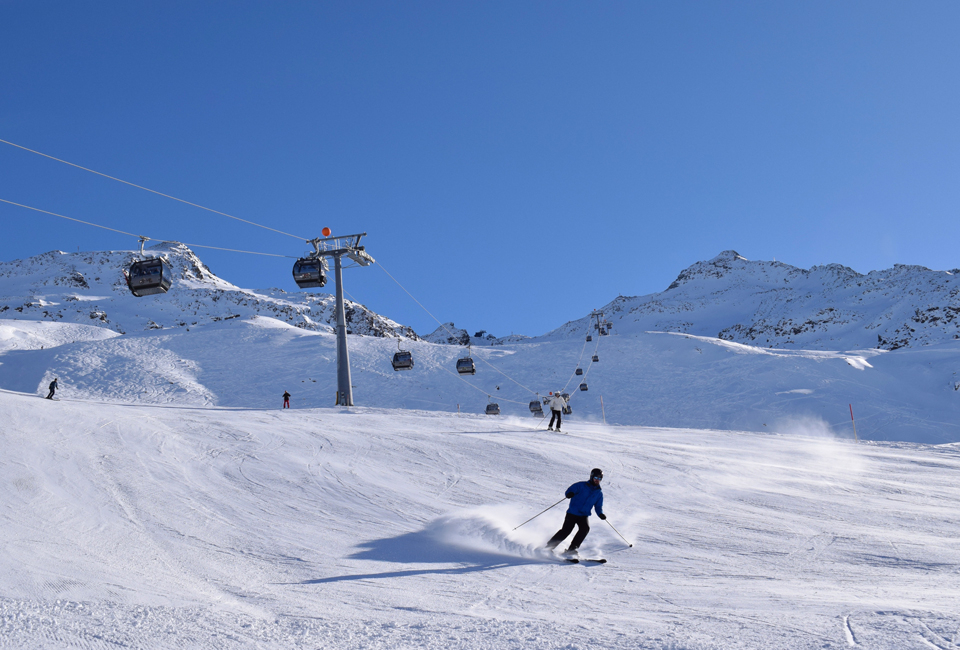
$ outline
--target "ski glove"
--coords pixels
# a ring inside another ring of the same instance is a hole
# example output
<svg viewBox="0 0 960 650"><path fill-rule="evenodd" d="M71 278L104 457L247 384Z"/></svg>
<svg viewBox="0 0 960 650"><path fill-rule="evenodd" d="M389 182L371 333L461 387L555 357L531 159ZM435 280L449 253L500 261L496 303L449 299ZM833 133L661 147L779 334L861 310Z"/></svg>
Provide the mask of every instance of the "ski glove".
<svg viewBox="0 0 960 650"><path fill-rule="evenodd" d="M605 520L606 519L606 515L602 513L597 513L597 515L601 520Z"/></svg>
<svg viewBox="0 0 960 650"><path fill-rule="evenodd" d="M569 499L576 495L572 492L567 492L565 495L565 496L568 500Z"/></svg>

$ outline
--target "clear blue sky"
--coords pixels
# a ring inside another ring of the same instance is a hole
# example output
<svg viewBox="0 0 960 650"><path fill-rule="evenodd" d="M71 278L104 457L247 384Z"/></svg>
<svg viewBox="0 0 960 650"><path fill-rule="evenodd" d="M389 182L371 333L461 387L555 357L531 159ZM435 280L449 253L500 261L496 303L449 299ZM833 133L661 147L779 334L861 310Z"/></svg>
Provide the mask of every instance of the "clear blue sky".
<svg viewBox="0 0 960 650"><path fill-rule="evenodd" d="M367 249L437 316L467 329L540 334L617 297L661 291L688 265L732 247L750 259L778 259L801 267L836 262L864 272L906 262L941 269L960 267L960 119L960 4L953 2L323 2L0 2L0 138L275 228L312 238L326 225L337 234L368 231ZM0 197L155 238L295 255L309 248L299 241L169 201L0 144ZM0 259L7 261L53 250L133 249L133 239L0 204ZM347 271L346 290L358 301L425 334L436 326L378 267ZM216 273L241 286L294 289L288 260L197 250Z"/></svg>

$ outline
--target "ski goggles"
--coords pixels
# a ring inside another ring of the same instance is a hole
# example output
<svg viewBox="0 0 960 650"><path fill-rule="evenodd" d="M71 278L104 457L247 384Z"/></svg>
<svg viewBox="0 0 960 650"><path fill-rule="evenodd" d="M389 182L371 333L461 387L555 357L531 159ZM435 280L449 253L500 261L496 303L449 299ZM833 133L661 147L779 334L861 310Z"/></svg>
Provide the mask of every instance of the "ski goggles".
<svg viewBox="0 0 960 650"><path fill-rule="evenodd" d="M591 476L591 480L595 480L599 481L602 480L602 476L598 476L594 475L595 476Z"/></svg>

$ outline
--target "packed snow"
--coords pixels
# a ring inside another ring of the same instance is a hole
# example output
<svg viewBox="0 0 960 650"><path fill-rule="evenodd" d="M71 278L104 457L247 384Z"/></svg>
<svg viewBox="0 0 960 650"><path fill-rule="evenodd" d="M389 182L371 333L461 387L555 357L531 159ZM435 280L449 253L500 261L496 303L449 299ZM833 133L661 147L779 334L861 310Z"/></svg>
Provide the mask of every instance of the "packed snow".
<svg viewBox="0 0 960 650"><path fill-rule="evenodd" d="M3 491L0 632L5 647L445 648L954 648L960 624L958 481L960 446L840 441L803 422L789 435L568 423L568 435L545 432L537 420L372 408L279 410L107 404L67 399L58 402L3 391L0 395L4 418L0 487ZM594 466L604 468L605 512L632 549L606 524L595 519L581 553L610 560L603 566L563 564L540 549L562 520L562 504L515 531L514 527L559 499Z"/></svg>
<svg viewBox="0 0 960 650"><path fill-rule="evenodd" d="M639 333L595 337L591 343L576 339L537 339L471 349L478 370L476 376L458 377L454 365L466 348L404 339L402 346L414 354L414 369L395 373L390 362L398 347L395 338L349 336L355 404L375 407L482 413L488 402L497 402L503 414L529 418L529 403L555 391L570 393L574 421L634 425L782 432L796 419L818 418L838 437L854 437L851 404L856 418L857 436L868 439L937 443L960 442L960 341L894 351L872 350L837 352L759 348L719 339L672 333ZM0 388L44 396L53 377L59 377L63 397L110 402L273 408L287 390L296 409L333 406L337 389L335 335L294 327L275 318L256 317L181 329L148 331L85 341L86 329L75 333L76 342L37 350L11 350L0 356ZM0 320L1 331L14 332L26 321Z"/></svg>
<svg viewBox="0 0 960 650"><path fill-rule="evenodd" d="M611 309L612 331L587 342L588 320L575 321L543 337L493 337L448 326L423 340L393 321L354 305L350 352L356 407L334 408L336 345L329 327L329 298L243 290L212 276L187 250L166 246L183 286L164 297L133 300L102 271L124 254L54 254L6 265L0 287L17 289L0 321L0 485L4 507L0 514L0 646L15 648L527 648L953 648L960 645L960 520L956 505L960 496L960 343L943 321L895 349L754 344L706 333L716 323L665 332ZM587 477L592 466L603 468L606 522L595 519L580 556L608 559L605 565L568 564L542 548L563 521L565 488ZM555 434L527 406L553 391L570 392L573 412ZM728 279L746 260L723 257L678 278L679 286ZM389 364L399 337L416 361L413 370L396 373ZM454 369L465 334L478 374L461 378ZM42 400L53 377L59 380L58 401ZM481 415L490 401L499 403L502 416ZM197 310L188 323L177 316L186 304ZM291 410L280 410L283 391L293 394ZM857 337L832 325L828 336Z"/></svg>

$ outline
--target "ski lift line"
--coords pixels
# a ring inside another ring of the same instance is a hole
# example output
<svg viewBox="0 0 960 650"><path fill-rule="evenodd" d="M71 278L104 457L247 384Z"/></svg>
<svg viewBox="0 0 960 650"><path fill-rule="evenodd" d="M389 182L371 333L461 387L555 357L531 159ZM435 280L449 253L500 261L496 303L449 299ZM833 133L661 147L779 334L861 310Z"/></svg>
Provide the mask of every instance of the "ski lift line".
<svg viewBox="0 0 960 650"><path fill-rule="evenodd" d="M10 201L4 199L0 199L0 202L47 214L58 217L103 229L118 233L135 237L141 237L139 235L89 222L44 210L30 206Z"/></svg>
<svg viewBox="0 0 960 650"><path fill-rule="evenodd" d="M456 336L421 303L391 274L377 261L377 265L406 293L432 318L452 337ZM539 395L537 392L522 384L491 364L480 356L476 357L484 363L511 381L532 394Z"/></svg>
<svg viewBox="0 0 960 650"><path fill-rule="evenodd" d="M472 388L482 393L490 398L491 394L487 391L479 387L472 384L459 374L442 365L437 365L444 371L456 377ZM502 396L498 396L498 401L503 401L522 405L527 403L525 402L513 400Z"/></svg>
<svg viewBox="0 0 960 650"><path fill-rule="evenodd" d="M586 369L581 377L581 383L587 383L587 379L590 371L594 365L591 362ZM568 405L573 401L573 397L583 391L578 390L573 392L567 400ZM594 356L597 353L599 345L599 336L594 351ZM567 386L564 387L562 392L567 393Z"/></svg>
<svg viewBox="0 0 960 650"><path fill-rule="evenodd" d="M45 210L23 204L10 201L0 198L0 202L35 211L106 230L138 238L143 236L132 233L112 228ZM176 242L190 247L197 248L201 248L241 253L277 257L290 258L293 256L234 249L188 243L184 242ZM147 237L144 239L159 241L174 241L172 240L159 240Z"/></svg>
<svg viewBox="0 0 960 650"><path fill-rule="evenodd" d="M194 244L185 242L176 242L192 248L200 248L232 252L265 256L277 257L293 259L296 259L296 256L285 255L242 250ZM161 240L164 241L172 241L170 240Z"/></svg>
<svg viewBox="0 0 960 650"><path fill-rule="evenodd" d="M23 146L0 138L0 142L47 158L124 184L195 207L252 225L301 240L306 240L304 238L247 220L210 208L167 194L85 167Z"/></svg>
<svg viewBox="0 0 960 650"><path fill-rule="evenodd" d="M587 382L588 375L593 366L593 363L589 363L583 371L581 378L581 382ZM574 373L563 387L562 392L566 392L571 380L577 375L575 370ZM599 347L600 338L598 335L593 355L596 355ZM572 401L573 395L571 397L567 402ZM581 359L582 361L583 350L582 348L581 355ZM584 350L587 343L585 340L584 345ZM580 367L580 361L578 361L578 367Z"/></svg>
<svg viewBox="0 0 960 650"><path fill-rule="evenodd" d="M579 369L582 362L583 354L586 348L587 343L588 342L584 341L578 360L577 365L577 369ZM570 382L576 377L576 368L572 374L568 379L563 388L562 392L566 392ZM589 373L589 367L587 371Z"/></svg>

